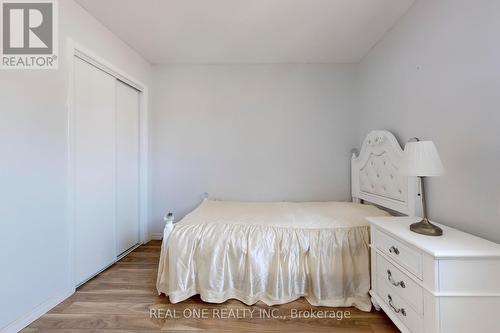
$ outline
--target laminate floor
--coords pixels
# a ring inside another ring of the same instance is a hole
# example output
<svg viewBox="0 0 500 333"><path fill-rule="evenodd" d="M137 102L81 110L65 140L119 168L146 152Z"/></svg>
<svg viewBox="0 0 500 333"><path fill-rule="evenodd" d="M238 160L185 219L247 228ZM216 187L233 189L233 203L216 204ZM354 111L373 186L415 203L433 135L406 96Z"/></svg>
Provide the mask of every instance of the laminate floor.
<svg viewBox="0 0 500 333"><path fill-rule="evenodd" d="M306 300L302 299L283 305L270 307L260 303L250 307L234 299L221 304L208 304L195 297L177 304L171 304L164 295L158 296L155 286L161 241L151 241L135 250L118 262L79 288L73 295L23 330L24 333L37 332L69 333L90 332L123 333L134 332L240 332L294 332L387 333L399 331L382 311L363 312L353 308L328 308L311 306Z"/></svg>

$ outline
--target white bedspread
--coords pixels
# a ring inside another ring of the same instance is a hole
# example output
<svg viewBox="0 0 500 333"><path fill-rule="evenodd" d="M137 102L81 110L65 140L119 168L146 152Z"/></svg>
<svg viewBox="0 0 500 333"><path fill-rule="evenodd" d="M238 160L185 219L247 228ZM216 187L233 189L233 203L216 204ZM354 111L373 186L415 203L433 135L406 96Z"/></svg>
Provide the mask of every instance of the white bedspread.
<svg viewBox="0 0 500 333"><path fill-rule="evenodd" d="M161 252L157 284L158 292L167 294L173 304L197 294L206 302L221 303L233 297L249 305L261 301L269 305L286 303L303 296L313 305L330 306L354 306L365 311L372 309L368 292L370 287L369 260L369 231L365 217L389 214L373 206L343 202L279 203L251 203L215 201L207 200L173 227L167 226Z"/></svg>

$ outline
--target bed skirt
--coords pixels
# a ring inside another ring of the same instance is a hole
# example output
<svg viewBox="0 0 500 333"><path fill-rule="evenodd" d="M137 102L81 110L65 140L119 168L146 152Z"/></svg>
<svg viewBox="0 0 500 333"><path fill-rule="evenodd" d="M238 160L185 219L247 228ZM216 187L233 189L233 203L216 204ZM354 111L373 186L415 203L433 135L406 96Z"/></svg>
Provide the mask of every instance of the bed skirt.
<svg viewBox="0 0 500 333"><path fill-rule="evenodd" d="M371 311L371 304L369 294L370 285L369 242L369 226L363 226L310 229L291 228L272 226L225 224L189 224L185 225L181 223L173 228L171 224L166 227L162 246L157 283L158 292L166 294L172 303L180 302L198 293L203 301L214 303L222 303L231 298L239 300L248 305L261 301L268 305L284 304L304 296L311 305L332 307L353 306L363 311Z"/></svg>

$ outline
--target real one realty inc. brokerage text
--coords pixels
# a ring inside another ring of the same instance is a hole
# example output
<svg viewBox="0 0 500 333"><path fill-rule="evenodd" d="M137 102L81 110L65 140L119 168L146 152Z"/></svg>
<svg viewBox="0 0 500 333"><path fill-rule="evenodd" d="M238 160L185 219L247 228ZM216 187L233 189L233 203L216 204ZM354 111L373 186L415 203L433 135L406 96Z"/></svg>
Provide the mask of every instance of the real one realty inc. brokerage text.
<svg viewBox="0 0 500 333"><path fill-rule="evenodd" d="M150 318L169 319L335 319L339 320L346 319L350 319L351 315L350 311L331 310L301 309L288 309L285 311L275 308L260 308L255 307L251 308L186 308L182 310L178 309L158 308L160 309L150 309L149 314Z"/></svg>

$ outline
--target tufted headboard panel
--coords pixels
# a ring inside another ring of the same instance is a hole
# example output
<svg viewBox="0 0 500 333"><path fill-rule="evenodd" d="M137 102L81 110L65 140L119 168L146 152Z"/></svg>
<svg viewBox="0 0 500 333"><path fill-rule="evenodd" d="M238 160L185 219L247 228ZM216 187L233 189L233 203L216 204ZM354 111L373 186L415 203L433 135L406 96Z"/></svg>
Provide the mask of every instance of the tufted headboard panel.
<svg viewBox="0 0 500 333"><path fill-rule="evenodd" d="M358 202L362 200L370 202L410 216L421 215L422 203L420 192L420 185L417 177L408 177L400 174L400 170L404 162L403 150L392 133L382 130L370 132L367 136L364 141L359 155L353 154L351 162L352 192L353 201Z"/></svg>

